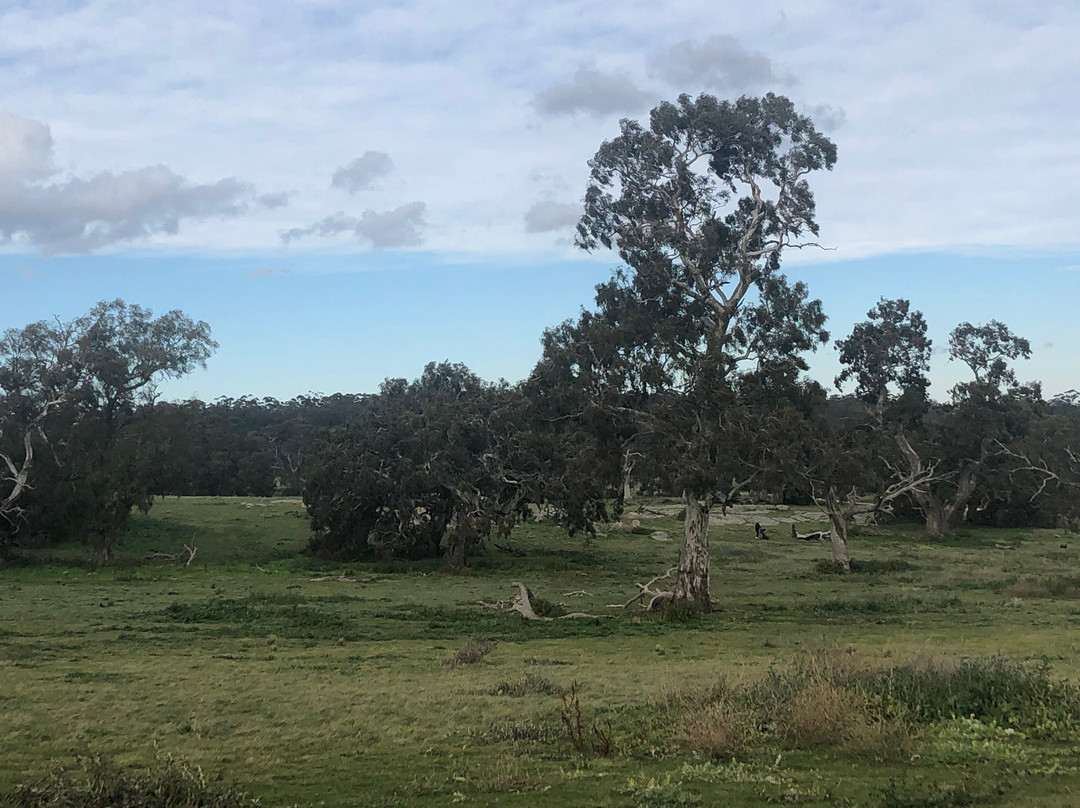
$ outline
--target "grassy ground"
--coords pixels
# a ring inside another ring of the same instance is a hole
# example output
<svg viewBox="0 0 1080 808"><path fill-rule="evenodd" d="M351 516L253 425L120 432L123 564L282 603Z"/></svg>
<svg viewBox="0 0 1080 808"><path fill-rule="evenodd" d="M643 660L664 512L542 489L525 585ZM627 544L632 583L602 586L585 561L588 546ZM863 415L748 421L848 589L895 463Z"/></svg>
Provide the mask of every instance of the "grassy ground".
<svg viewBox="0 0 1080 808"><path fill-rule="evenodd" d="M90 754L127 766L147 766L172 755L200 765L209 778L240 786L269 805L384 806L640 806L801 804L815 806L1080 805L1080 733L1060 723L1009 731L1009 716L996 723L959 714L951 720L837 723L822 713L808 729L735 726L729 707L761 698L763 685L811 668L815 710L848 692L819 671L870 669L909 663L953 671L957 659L1000 656L1070 682L1080 677L1080 538L1051 531L970 529L943 543L925 543L915 527L868 530L852 539L852 554L866 572L841 577L827 570L828 546L780 539L758 543L744 526L712 527L714 614L679 623L612 608L677 559L680 524L673 518L643 519L640 528L612 531L589 547L544 524L523 525L511 539L524 557L490 551L476 556L469 575L442 576L434 566L325 565L300 556L307 525L298 500L166 499L137 520L117 559L102 569L90 567L83 548L50 549L0 571L0 795ZM536 597L609 618L534 623L484 609L476 601L510 598L514 579L527 582ZM444 665L476 634L495 644L476 665ZM143 560L151 550L175 553L194 541L199 551L191 566ZM667 530L673 542L653 541L653 530ZM358 581L311 580L340 574Z"/></svg>

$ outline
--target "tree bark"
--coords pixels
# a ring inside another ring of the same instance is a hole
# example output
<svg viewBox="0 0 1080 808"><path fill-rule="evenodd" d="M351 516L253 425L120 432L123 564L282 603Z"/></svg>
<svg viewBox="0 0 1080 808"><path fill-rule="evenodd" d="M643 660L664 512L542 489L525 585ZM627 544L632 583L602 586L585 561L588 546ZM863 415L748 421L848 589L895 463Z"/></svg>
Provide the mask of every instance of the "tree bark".
<svg viewBox="0 0 1080 808"><path fill-rule="evenodd" d="M633 455L628 448L624 453L622 468L621 500L625 503L630 501L633 495L631 479L635 463Z"/></svg>
<svg viewBox="0 0 1080 808"><path fill-rule="evenodd" d="M949 517L945 504L935 498L927 498L920 506L924 513L925 521L925 531L928 536L934 538L943 538L949 531Z"/></svg>
<svg viewBox="0 0 1080 808"><path fill-rule="evenodd" d="M113 540L111 536L103 535L97 535L92 538L91 543L93 550L93 560L96 566L100 566L106 563L112 558Z"/></svg>
<svg viewBox="0 0 1080 808"><path fill-rule="evenodd" d="M848 515L834 487L829 489L826 500L827 514L830 524L830 533L832 557L835 562L841 565L845 572L850 572L850 559L848 554L847 543Z"/></svg>
<svg viewBox="0 0 1080 808"><path fill-rule="evenodd" d="M466 567L469 548L474 544L478 536L470 516L462 510L458 510L455 514L451 528L447 536L447 544L442 563L443 569L449 571L460 571Z"/></svg>
<svg viewBox="0 0 1080 808"><path fill-rule="evenodd" d="M974 489L973 481L968 491L968 485L962 485L951 500L945 501L933 495L925 495L918 498L917 502L925 517L925 531L928 536L934 538L943 538L949 533L954 524L956 514L965 506Z"/></svg>
<svg viewBox="0 0 1080 808"><path fill-rule="evenodd" d="M688 602L704 613L711 610L709 571L709 554L708 539L709 517L712 503L709 497L701 499L689 492L683 491L683 499L686 513L684 523L683 539L674 590L674 600Z"/></svg>

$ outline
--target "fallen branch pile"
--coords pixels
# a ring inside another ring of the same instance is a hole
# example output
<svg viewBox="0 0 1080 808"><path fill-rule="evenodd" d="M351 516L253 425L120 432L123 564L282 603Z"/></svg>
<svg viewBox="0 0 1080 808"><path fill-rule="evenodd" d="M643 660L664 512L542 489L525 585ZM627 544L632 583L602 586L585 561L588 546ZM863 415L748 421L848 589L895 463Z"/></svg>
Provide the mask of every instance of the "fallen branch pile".
<svg viewBox="0 0 1080 808"><path fill-rule="evenodd" d="M478 603L486 608L498 611L515 612L521 615L525 620L542 621L552 621L558 619L570 619L583 618L596 619L610 617L612 615L598 615L579 612L562 615L557 618L542 616L536 613L531 602L531 592L525 584L515 580L512 585L518 587L518 594L510 600L493 603L485 601L478 601Z"/></svg>
<svg viewBox="0 0 1080 808"><path fill-rule="evenodd" d="M635 583L639 593L623 604L612 604L610 608L629 608L634 602L642 602L647 595L650 599L645 608L645 612L654 613L661 611L666 605L674 600L674 592L653 589L653 585L661 580L668 579L676 571L677 567L671 567L664 573L653 578L645 584Z"/></svg>
<svg viewBox="0 0 1080 808"><path fill-rule="evenodd" d="M144 560L160 560L177 562L182 560L184 553L179 553L173 554L158 552L153 550L144 556ZM184 544L184 548L187 553L187 557L185 562L185 566L189 566L197 554L197 548L193 541L191 545Z"/></svg>

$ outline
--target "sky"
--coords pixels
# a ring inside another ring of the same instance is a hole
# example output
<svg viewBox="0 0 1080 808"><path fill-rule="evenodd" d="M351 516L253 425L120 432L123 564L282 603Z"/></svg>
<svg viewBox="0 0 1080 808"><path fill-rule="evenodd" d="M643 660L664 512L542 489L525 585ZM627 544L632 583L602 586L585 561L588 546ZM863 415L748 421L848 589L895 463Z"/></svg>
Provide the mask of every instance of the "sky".
<svg viewBox="0 0 1080 808"><path fill-rule="evenodd" d="M206 368L162 386L166 398L373 392L385 377L415 377L429 361L462 361L484 378L523 379L539 358L542 330L576 315L619 262L614 253L584 253L572 245L592 155L626 117L645 121L651 108L682 93L723 97L783 92L838 144L836 169L812 177L823 248L788 252L783 270L823 301L833 336L843 337L881 297L906 297L925 314L937 349L931 376L939 399L964 373L943 352L956 323L1001 320L1032 343L1033 357L1017 367L1021 380L1041 379L1048 395L1080 387L1080 205L1080 5L1073 0L758 1L691 0L447 3L434 0L150 3L125 0L0 0L0 300L0 330L42 319L73 319L100 301L122 298L162 313L175 309L209 323L220 346ZM839 370L829 345L811 359L812 375L827 383Z"/></svg>

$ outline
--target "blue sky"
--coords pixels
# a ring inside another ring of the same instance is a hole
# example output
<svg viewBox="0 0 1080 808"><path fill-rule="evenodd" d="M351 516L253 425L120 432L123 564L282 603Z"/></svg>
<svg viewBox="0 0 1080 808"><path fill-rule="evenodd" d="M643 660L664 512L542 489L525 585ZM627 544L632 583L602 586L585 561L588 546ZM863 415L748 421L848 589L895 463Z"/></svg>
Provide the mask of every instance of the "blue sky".
<svg viewBox="0 0 1080 808"><path fill-rule="evenodd" d="M1024 8L1006 1L880 3L822 0L745 4L729 2L495 2L479 6L420 0L380 3L314 1L285 4L52 0L0 6L0 272L5 302L0 328L83 313L98 300L120 297L161 312L176 308L210 323L221 346L206 370L163 387L167 396L274 395L374 390L385 376L415 376L427 360L461 360L486 378L525 376L538 357L541 330L575 314L614 265L614 256L581 254L569 244L592 154L623 117L641 118L660 100L706 91L729 97L773 90L787 94L836 140L840 159L832 173L812 178L825 250L790 254L784 268L824 301L833 334L843 336L879 297L907 297L925 313L939 347L957 322L1000 319L1031 340L1035 356L1019 368L1022 379L1042 379L1048 394L1079 387L1080 328L1074 308L1080 297L1080 70L1080 6L1048 0ZM961 373L938 355L933 372L940 397ZM831 347L812 360L815 376L829 380L836 370Z"/></svg>

